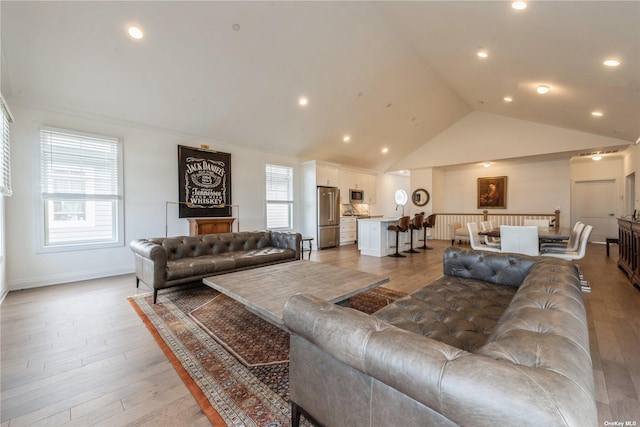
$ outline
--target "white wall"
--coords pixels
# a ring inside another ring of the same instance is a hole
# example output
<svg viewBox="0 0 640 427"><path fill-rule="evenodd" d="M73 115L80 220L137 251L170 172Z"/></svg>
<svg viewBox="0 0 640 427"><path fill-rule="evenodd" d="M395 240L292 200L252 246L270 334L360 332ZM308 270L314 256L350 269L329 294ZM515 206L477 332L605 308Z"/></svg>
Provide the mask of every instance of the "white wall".
<svg viewBox="0 0 640 427"><path fill-rule="evenodd" d="M427 187L432 194L433 202L432 211L438 213L481 213L484 209L477 209L477 178L482 177L507 176L507 208L493 210L497 213L519 213L552 214L558 206L561 211L561 225L568 226L570 219L570 169L568 160L537 161L522 159L517 161L499 162L486 169L480 165L464 165L456 167L427 169L412 171L411 180L411 188ZM432 176L432 191L428 188L430 171Z"/></svg>
<svg viewBox="0 0 640 427"><path fill-rule="evenodd" d="M393 170L407 169L412 170L429 167L499 160L554 153L559 153L627 145L628 143L621 140L507 117L483 112L475 111L466 116L417 150L393 166Z"/></svg>
<svg viewBox="0 0 640 427"><path fill-rule="evenodd" d="M15 105L11 105L15 121L12 127L12 166L14 195L6 200L7 246L7 281L11 290L133 272L133 257L127 245L131 240L144 237L165 236L165 202L178 200L177 145L198 146L205 143L215 150L232 153L232 187L233 203L240 205L240 230L262 229L266 226L264 217L265 205L265 164L272 163L294 167L294 173L298 182L298 162L294 159L265 153L215 141L199 139L162 130L137 127L126 123L109 122ZM43 125L123 138L124 154L124 173L125 245L117 248L53 253L38 253L39 237L37 232L39 219L38 158L39 129ZM189 234L187 219L177 219L178 210L176 205L169 205L169 235ZM301 216L296 208L294 222ZM300 189L296 183L296 193Z"/></svg>
<svg viewBox="0 0 640 427"><path fill-rule="evenodd" d="M399 189L404 189L410 195L410 177L404 176L386 173L388 174L381 174L376 177L376 204L371 205L370 210L370 215L382 215L388 217L396 217L402 214L401 207L396 210L395 197L395 192ZM408 215L413 212L411 209L412 205L410 200L405 207L405 214Z"/></svg>

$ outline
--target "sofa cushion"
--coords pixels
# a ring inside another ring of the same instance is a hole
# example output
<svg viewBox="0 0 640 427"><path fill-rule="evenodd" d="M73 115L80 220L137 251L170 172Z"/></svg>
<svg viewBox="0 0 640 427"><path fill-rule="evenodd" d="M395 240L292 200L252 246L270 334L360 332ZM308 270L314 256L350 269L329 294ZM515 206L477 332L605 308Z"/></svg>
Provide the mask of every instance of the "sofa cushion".
<svg viewBox="0 0 640 427"><path fill-rule="evenodd" d="M167 280L178 280L190 277L200 277L209 274L218 274L221 272L231 270L237 267L236 259L228 253L217 255L207 255L199 257L187 258L183 258L167 262Z"/></svg>
<svg viewBox="0 0 640 427"><path fill-rule="evenodd" d="M402 329L428 337L466 351L473 352L482 347L516 292L514 287L497 285L478 280L458 277L443 276L434 282L405 297L390 304L373 314L377 318Z"/></svg>
<svg viewBox="0 0 640 427"><path fill-rule="evenodd" d="M290 259L295 256L294 250L271 247L263 247L265 248L249 250L230 254L228 255L232 255L236 263L236 268L242 268L264 264L273 263Z"/></svg>

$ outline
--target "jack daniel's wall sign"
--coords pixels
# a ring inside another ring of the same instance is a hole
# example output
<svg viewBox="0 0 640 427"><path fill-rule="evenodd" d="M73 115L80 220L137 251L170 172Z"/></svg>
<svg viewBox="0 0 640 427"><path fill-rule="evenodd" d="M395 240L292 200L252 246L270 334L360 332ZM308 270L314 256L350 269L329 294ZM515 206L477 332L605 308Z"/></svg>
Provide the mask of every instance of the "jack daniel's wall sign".
<svg viewBox="0 0 640 427"><path fill-rule="evenodd" d="M232 216L231 209L231 157L230 153L225 153L184 146L178 146L179 188L179 217L228 217Z"/></svg>

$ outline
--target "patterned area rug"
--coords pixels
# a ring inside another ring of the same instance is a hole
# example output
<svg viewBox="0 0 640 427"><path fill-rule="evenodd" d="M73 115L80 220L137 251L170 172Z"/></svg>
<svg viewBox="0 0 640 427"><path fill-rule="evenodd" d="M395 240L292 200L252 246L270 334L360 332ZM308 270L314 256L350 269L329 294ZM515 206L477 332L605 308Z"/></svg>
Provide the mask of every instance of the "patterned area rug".
<svg viewBox="0 0 640 427"><path fill-rule="evenodd" d="M204 411L214 425L278 427L290 425L290 408L288 384L288 369L289 339L288 334L244 309L242 305L206 286L197 284L158 293L158 304L153 305L151 293L128 298L130 302L161 346ZM380 287L351 298L351 307L370 314L406 294ZM302 425L311 426L305 421Z"/></svg>

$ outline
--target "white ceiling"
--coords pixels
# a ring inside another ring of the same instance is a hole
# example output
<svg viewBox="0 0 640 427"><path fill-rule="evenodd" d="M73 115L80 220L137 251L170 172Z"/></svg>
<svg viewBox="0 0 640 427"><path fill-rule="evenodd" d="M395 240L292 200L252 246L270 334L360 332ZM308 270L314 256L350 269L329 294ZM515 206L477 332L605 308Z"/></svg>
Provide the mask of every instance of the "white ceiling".
<svg viewBox="0 0 640 427"><path fill-rule="evenodd" d="M473 110L477 110L620 139L623 144L640 138L640 1L533 1L525 11L514 11L506 1L342 2L17 2L1 1L2 92L9 102L46 107L156 127L296 157L302 160L316 159L385 171ZM145 38L136 42L126 35L127 26L136 23L145 31ZM610 56L622 60L622 65L612 70L601 63ZM534 93L536 84L549 84L553 90L543 97ZM474 55L479 46L488 49L490 57L483 60ZM296 104L299 95L309 96L309 106L302 108ZM590 116L593 109L605 112L601 119ZM515 98L510 105L501 100L506 94ZM345 133L353 138L347 145L341 139Z"/></svg>

